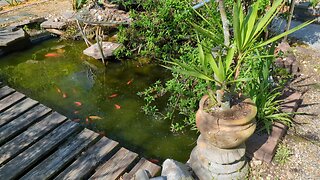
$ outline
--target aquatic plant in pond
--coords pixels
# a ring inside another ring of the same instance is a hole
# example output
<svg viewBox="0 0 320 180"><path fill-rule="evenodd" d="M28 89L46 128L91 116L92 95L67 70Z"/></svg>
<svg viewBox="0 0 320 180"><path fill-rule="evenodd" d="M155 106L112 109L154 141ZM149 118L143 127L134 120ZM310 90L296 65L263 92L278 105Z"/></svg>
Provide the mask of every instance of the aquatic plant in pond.
<svg viewBox="0 0 320 180"><path fill-rule="evenodd" d="M170 74L165 72L162 68L152 64L141 67L138 63L126 61L122 63L109 63L106 69L99 61L89 59L81 52L85 48L85 44L81 42L72 42L60 43L55 40L54 41L46 42L24 52L18 52L0 59L0 77L11 86L31 97L61 113L73 120L80 123L84 126L104 134L108 137L118 141L124 146L143 155L148 158L158 158L162 159L170 157L182 161L186 161L195 141L195 133L187 133L179 135L173 135L170 131L170 122L162 121L158 121L149 116L145 115L140 109L144 102L135 94L158 80L168 78Z"/></svg>

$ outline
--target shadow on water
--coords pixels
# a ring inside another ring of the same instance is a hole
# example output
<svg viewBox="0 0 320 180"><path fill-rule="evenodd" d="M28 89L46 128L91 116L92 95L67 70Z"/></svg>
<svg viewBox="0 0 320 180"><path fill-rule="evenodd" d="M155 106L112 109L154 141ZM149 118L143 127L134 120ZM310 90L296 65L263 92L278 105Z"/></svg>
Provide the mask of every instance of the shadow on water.
<svg viewBox="0 0 320 180"><path fill-rule="evenodd" d="M105 69L99 61L93 60L82 54L85 44L81 42L59 42L56 40L50 40L25 51L11 54L0 59L0 76L2 80L7 82L10 86L24 93L34 99L50 107L73 120L77 121L84 126L104 134L108 137L118 141L124 146L131 150L139 153L148 158L160 158L158 159L173 158L182 162L187 160L196 140L196 136L194 132L179 135L175 135L170 132L170 121L162 121L156 120L140 111L140 107L144 104L143 100L138 97L136 93L143 90L156 81L168 78L170 74L160 67L156 65L146 65L139 67L135 62L129 61L125 61L121 63L109 63Z"/></svg>

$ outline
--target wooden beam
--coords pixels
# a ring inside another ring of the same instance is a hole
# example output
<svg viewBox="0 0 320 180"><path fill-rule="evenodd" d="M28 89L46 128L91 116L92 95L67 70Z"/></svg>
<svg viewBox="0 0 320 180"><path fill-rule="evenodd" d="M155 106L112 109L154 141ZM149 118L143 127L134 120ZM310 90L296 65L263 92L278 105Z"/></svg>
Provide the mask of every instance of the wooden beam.
<svg viewBox="0 0 320 180"><path fill-rule="evenodd" d="M6 96L14 92L15 92L15 90L7 86L3 86L5 87L0 88L0 99L4 98Z"/></svg>
<svg viewBox="0 0 320 180"><path fill-rule="evenodd" d="M98 134L93 132L93 131L86 129L83 130L83 131L78 134L74 137L71 138L54 153L47 158L21 178L21 180L39 179L43 180L47 179L51 179L68 164L77 156L82 152L82 150L86 148L93 143L98 136Z"/></svg>
<svg viewBox="0 0 320 180"><path fill-rule="evenodd" d="M113 180L118 179L133 162L138 156L137 154L128 150L124 148L121 148L116 154L105 163L97 169L93 176L89 179L96 180L103 180L108 179Z"/></svg>
<svg viewBox="0 0 320 180"><path fill-rule="evenodd" d="M0 165L12 158L25 149L33 143L47 134L53 129L66 120L67 118L63 116L56 112L54 112L44 119L29 128L24 132L15 138L3 145L0 149Z"/></svg>
<svg viewBox="0 0 320 180"><path fill-rule="evenodd" d="M6 109L20 100L26 96L18 92L13 92L15 93L11 94L8 96L0 100L0 112L4 111Z"/></svg>
<svg viewBox="0 0 320 180"><path fill-rule="evenodd" d="M8 180L17 178L26 170L31 167L38 161L49 153L63 141L73 133L79 129L80 125L69 120L64 123L46 136L26 150L0 168L0 179L4 179Z"/></svg>
<svg viewBox="0 0 320 180"><path fill-rule="evenodd" d="M19 102L0 114L0 126L1 126L7 123L20 115L37 104L38 104L38 102L29 98L28 98Z"/></svg>
<svg viewBox="0 0 320 180"><path fill-rule="evenodd" d="M134 176L137 171L141 169L147 171L147 173L151 176L149 177L154 177L161 169L161 167L153 163L152 163L144 158L141 158L141 159L133 168L129 173L124 175L123 178L123 180L131 180Z"/></svg>
<svg viewBox="0 0 320 180"><path fill-rule="evenodd" d="M38 120L42 117L52 111L51 110L51 109L41 104L34 107L13 121L1 127L0 128L0 145L8 141L8 140L22 132L29 126Z"/></svg>
<svg viewBox="0 0 320 180"><path fill-rule="evenodd" d="M118 142L116 142L105 137L102 137L102 138L79 158L54 179L57 179L55 180L70 179L83 179L87 176L95 169L105 156L107 156L118 144Z"/></svg>

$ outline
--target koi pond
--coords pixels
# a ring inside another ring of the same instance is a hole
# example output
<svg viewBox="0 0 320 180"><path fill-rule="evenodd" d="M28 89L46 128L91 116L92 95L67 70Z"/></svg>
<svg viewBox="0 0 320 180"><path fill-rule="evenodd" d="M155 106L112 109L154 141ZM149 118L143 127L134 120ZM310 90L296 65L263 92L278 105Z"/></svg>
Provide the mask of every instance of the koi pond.
<svg viewBox="0 0 320 180"><path fill-rule="evenodd" d="M60 42L55 39L34 46L34 47L24 51L11 54L0 58L0 74L1 80L5 82L10 86L45 105L53 109L88 128L100 133L104 134L108 137L119 142L123 146L149 159L158 159L161 161L167 158L173 158L179 161L185 162L189 157L191 150L195 145L196 137L196 133L192 132L176 135L170 132L170 120L156 120L152 117L146 115L141 111L141 107L144 103L143 99L137 96L137 92L142 91L157 80L167 78L171 75L161 67L150 64L141 66L136 62L127 60L122 62L110 62L105 69L100 61L91 59L81 53L87 46L82 42L71 41L65 42Z"/></svg>

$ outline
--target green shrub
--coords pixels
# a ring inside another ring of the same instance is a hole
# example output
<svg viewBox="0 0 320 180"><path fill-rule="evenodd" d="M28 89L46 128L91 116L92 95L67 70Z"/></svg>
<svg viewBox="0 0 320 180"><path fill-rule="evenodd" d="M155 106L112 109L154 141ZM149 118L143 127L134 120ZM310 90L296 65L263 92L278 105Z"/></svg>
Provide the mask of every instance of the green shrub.
<svg viewBox="0 0 320 180"><path fill-rule="evenodd" d="M256 117L259 129L261 130L265 130L270 133L273 121L279 121L289 126L293 123L291 117L288 113L282 113L280 109L280 105L281 101L279 100L283 87L288 76L286 70L276 67L274 64L275 57L270 54L273 54L274 48L270 47L268 50L264 49L257 50L254 56L257 58L248 59L243 67L243 73L239 76L244 77L252 79L244 84L239 84L238 88L243 90L244 93L252 99L255 103L257 107L257 115ZM278 78L281 71L282 75L281 79Z"/></svg>
<svg viewBox="0 0 320 180"><path fill-rule="evenodd" d="M145 1L140 1L140 5L144 11L131 10L130 15L133 20L132 24L128 28L119 27L118 42L124 44L124 48L117 52L118 57L125 56L139 55L140 56L146 56L153 59L164 60L170 60L173 58L178 58L188 53L191 48L196 46L196 41L192 27L187 21L198 22L200 18L194 12L191 7L191 3L194 0L179 1L181 0L160 0L154 1L149 0ZM218 16L217 11L213 11L211 12L206 12L207 16ZM216 24L220 24L218 20Z"/></svg>

